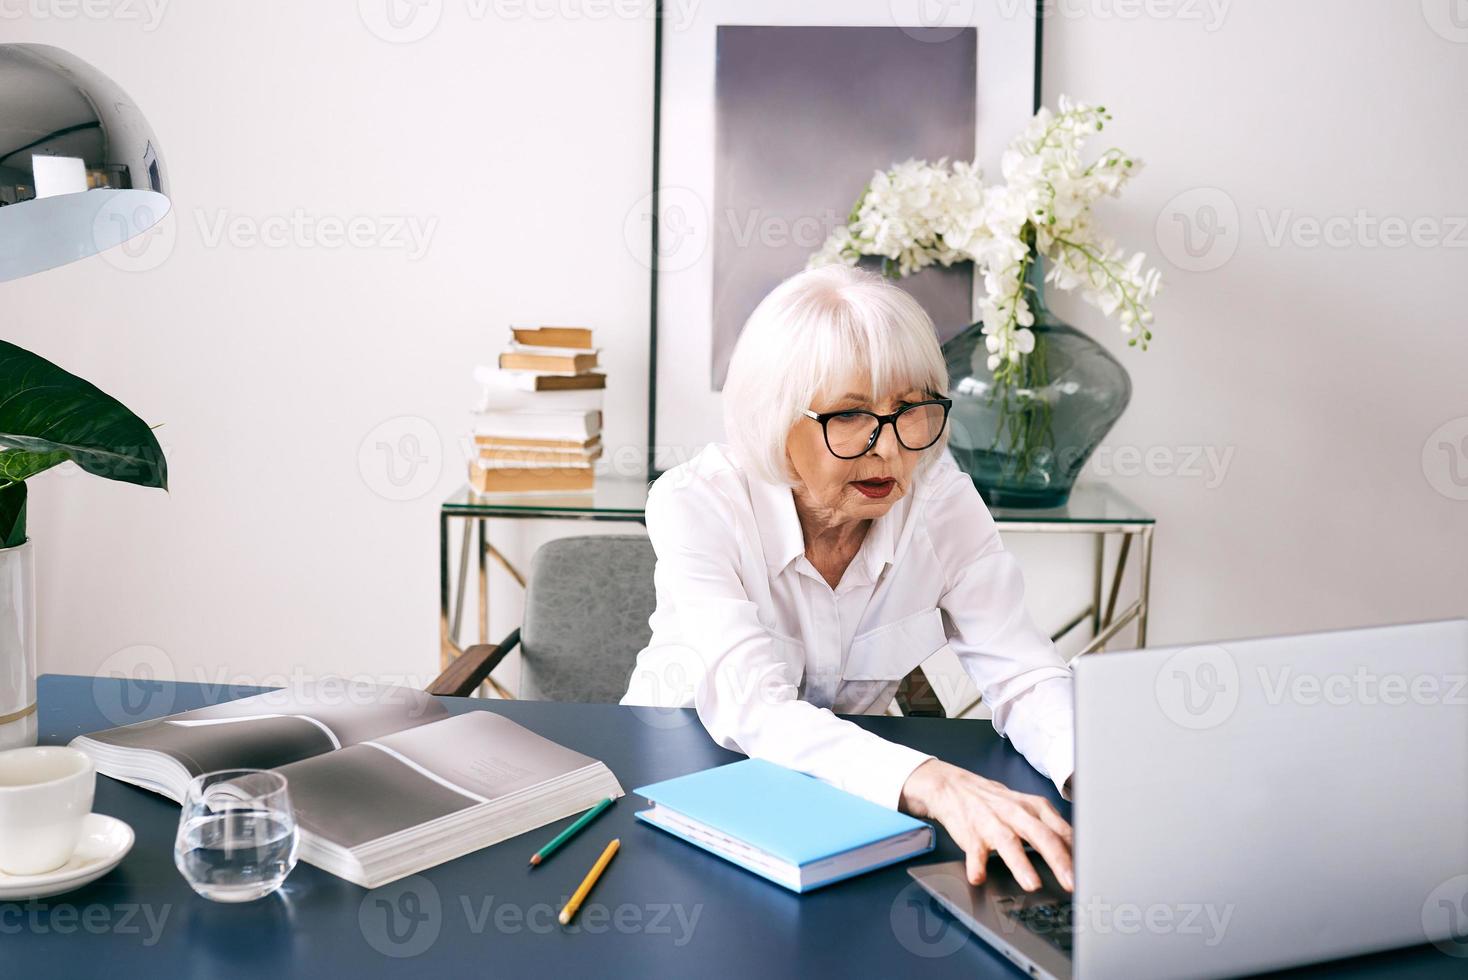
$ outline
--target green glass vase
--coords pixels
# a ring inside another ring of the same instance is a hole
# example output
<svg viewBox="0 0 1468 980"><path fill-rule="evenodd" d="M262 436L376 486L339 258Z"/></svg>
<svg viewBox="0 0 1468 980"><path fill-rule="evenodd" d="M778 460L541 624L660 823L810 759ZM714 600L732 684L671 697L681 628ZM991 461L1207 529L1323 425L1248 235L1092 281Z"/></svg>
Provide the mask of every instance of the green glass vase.
<svg viewBox="0 0 1468 980"><path fill-rule="evenodd" d="M988 367L982 324L977 322L943 345L954 405L950 417L949 448L960 467L970 475L988 505L1000 507L1046 508L1063 506L1082 467L1125 410L1131 395L1131 381L1121 363L1092 338L1053 317L1036 289L1030 302L1034 318L1035 349L1023 358L1018 376L998 382Z"/></svg>

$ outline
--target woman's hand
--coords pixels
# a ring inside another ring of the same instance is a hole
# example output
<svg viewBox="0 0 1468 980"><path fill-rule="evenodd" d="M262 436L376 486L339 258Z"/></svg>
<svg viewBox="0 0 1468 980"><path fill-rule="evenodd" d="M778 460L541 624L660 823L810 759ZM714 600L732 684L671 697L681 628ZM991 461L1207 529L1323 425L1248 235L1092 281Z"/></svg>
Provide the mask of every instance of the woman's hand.
<svg viewBox="0 0 1468 980"><path fill-rule="evenodd" d="M997 851L1022 887L1034 892L1042 883L1022 844L1027 840L1044 858L1066 891L1074 891L1074 877L1071 852L1073 841L1072 828L1045 797L1015 792L1004 785L936 759L929 759L915 769L903 786L899 808L913 816L938 820L966 854L967 879L976 886L985 879L985 866L991 851Z"/></svg>

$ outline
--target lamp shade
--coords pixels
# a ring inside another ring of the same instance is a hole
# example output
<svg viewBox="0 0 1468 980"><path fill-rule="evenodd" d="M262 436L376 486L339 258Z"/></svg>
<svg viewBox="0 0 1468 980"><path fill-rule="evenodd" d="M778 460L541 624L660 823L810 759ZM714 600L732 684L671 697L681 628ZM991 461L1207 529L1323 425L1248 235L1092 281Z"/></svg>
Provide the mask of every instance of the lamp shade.
<svg viewBox="0 0 1468 980"><path fill-rule="evenodd" d="M0 44L0 281L6 281L83 258L125 242L156 224L169 212L166 168L156 139L141 112L122 89L90 64L60 49L40 44Z"/></svg>

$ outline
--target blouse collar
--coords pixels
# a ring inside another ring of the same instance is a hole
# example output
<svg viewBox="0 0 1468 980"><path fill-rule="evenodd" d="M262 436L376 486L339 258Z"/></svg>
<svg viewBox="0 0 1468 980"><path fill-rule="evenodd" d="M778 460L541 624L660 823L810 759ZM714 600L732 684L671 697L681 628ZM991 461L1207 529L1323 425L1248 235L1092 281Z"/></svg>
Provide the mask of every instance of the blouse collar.
<svg viewBox="0 0 1468 980"><path fill-rule="evenodd" d="M792 487L768 484L752 476L748 480L752 506L768 569L772 576L782 572L805 552L804 536L795 507ZM882 516L874 521L853 561L866 573L868 582L876 582L885 566L894 563L897 532L908 509L908 499L899 501Z"/></svg>

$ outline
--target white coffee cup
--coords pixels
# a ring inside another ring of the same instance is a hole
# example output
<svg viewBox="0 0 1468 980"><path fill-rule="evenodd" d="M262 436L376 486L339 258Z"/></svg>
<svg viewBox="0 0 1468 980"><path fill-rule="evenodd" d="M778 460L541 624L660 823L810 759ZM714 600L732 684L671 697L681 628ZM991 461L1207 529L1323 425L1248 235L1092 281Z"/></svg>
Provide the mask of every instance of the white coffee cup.
<svg viewBox="0 0 1468 980"><path fill-rule="evenodd" d="M84 819L91 811L95 786L95 768L89 756L75 749L57 746L39 746L0 751L0 871L14 875L33 875L53 871L65 865L76 849Z"/></svg>

